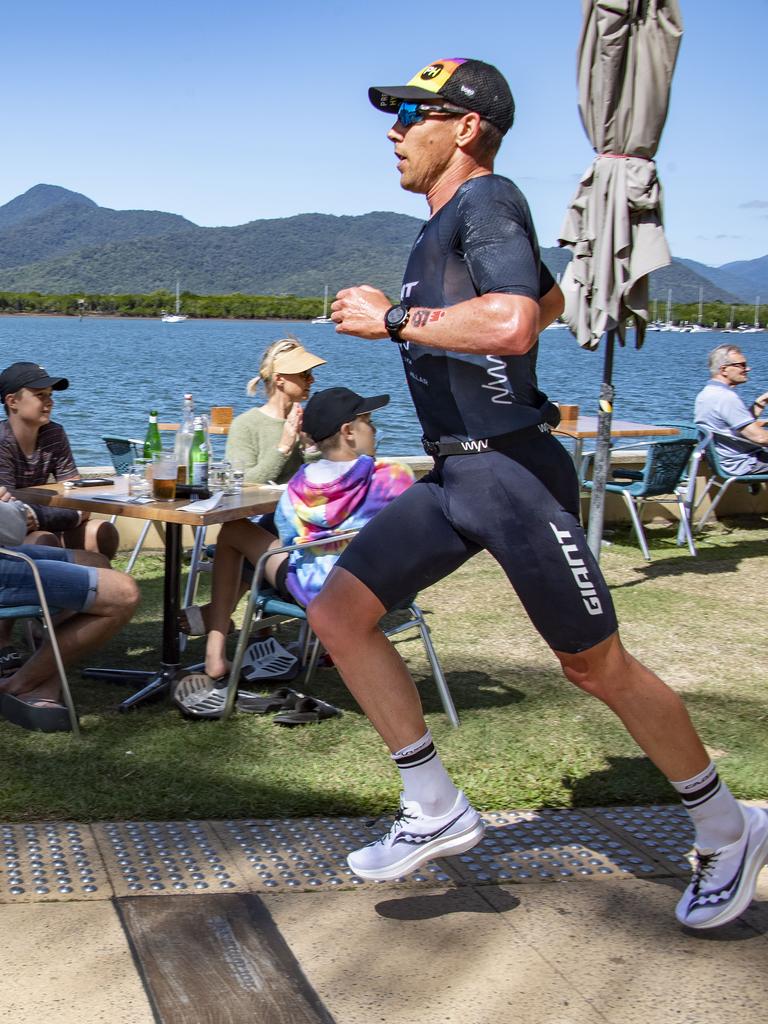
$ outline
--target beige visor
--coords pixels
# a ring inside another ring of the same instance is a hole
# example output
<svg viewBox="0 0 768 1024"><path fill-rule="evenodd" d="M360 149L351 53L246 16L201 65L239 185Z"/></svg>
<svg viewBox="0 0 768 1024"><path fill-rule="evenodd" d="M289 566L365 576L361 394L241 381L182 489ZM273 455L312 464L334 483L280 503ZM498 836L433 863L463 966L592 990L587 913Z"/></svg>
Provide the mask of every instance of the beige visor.
<svg viewBox="0 0 768 1024"><path fill-rule="evenodd" d="M289 351L280 353L275 357L272 367L272 373L292 374L301 373L326 363L326 360L308 352L302 345L298 345Z"/></svg>

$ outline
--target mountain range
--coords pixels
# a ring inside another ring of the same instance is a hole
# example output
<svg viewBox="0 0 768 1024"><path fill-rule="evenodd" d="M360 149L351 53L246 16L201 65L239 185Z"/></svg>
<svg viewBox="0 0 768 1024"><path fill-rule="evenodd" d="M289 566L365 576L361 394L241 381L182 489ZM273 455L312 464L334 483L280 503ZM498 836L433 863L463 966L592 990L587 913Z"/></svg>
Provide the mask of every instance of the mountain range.
<svg viewBox="0 0 768 1024"><path fill-rule="evenodd" d="M326 283L333 292L347 284L368 281L397 296L407 255L422 222L410 216L388 212L374 212L358 216L338 216L310 213L284 218L255 220L235 227L201 227L179 215L156 211L107 209L83 195L58 186L39 184L0 207L0 290L51 293L145 293L172 288L179 277L185 290L199 294L320 295ZM732 262L716 268L683 258L651 276L651 297L665 303L670 289L674 303L698 301L701 287L705 301L752 303L760 293L768 302L768 254L760 259ZM544 247L541 255L554 275L561 274L571 257L567 250Z"/></svg>

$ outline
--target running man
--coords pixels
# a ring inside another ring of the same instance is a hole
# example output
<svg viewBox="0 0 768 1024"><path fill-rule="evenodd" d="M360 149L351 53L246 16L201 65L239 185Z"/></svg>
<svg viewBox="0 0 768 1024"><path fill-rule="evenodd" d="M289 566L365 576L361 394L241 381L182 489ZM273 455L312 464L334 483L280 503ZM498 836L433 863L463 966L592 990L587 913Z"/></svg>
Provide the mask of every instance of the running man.
<svg viewBox="0 0 768 1024"><path fill-rule="evenodd" d="M496 68L473 59L443 59L426 66L405 86L370 88L372 105L397 117L387 136L393 144L402 188L425 195L432 215L417 237L406 269L400 304L393 306L381 290L365 285L340 291L331 311L339 332L369 340L390 339L400 347L407 381L424 433L424 447L435 459L435 469L381 512L348 547L309 610L311 622L358 702L390 749L403 780L402 806L390 830L379 840L348 855L352 871L366 879L392 879L411 872L428 859L466 851L483 837L483 821L446 774L424 721L419 696L402 660L377 627L381 616L402 598L443 578L483 548L497 559L569 681L606 704L677 790L697 829L693 879L677 905L677 920L694 928L712 928L738 917L751 902L758 872L768 857L768 812L738 803L720 779L677 695L621 646L612 600L578 522L578 481L566 450L549 434L552 406L536 386L537 335L562 309L562 295L541 267L535 231L525 198L512 182L493 173L494 156L515 115L508 84Z"/></svg>

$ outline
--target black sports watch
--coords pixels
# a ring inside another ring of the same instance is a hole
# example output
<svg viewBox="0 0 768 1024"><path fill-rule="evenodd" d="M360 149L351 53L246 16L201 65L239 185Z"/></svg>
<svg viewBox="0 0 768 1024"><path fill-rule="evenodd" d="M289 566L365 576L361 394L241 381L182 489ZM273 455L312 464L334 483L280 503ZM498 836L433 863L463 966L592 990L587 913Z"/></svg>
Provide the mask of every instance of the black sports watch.
<svg viewBox="0 0 768 1024"><path fill-rule="evenodd" d="M384 324L392 340L401 344L403 340L399 334L409 321L410 315L410 309L402 304L397 304L389 308L384 315Z"/></svg>

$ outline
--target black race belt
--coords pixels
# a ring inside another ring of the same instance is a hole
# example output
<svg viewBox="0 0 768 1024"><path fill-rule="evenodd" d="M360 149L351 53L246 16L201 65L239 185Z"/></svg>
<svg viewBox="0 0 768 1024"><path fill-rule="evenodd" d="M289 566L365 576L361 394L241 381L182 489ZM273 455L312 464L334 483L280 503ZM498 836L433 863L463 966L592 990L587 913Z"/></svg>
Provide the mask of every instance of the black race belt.
<svg viewBox="0 0 768 1024"><path fill-rule="evenodd" d="M521 442L551 432L550 426L545 423L523 428L502 435L481 439L470 439L463 441L433 441L423 436L422 443L425 453L433 457L472 454L477 454L492 450L504 451Z"/></svg>

